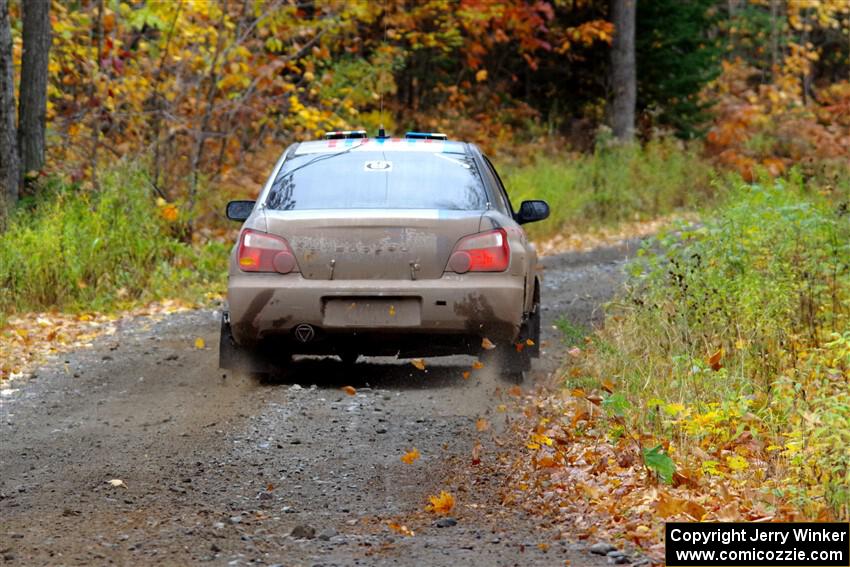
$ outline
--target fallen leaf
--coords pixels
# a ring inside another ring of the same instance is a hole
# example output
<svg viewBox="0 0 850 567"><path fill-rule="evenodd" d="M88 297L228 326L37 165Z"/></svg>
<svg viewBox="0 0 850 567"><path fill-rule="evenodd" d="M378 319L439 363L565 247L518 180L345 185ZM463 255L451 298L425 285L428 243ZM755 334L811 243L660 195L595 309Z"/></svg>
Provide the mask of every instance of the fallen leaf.
<svg viewBox="0 0 850 567"><path fill-rule="evenodd" d="M568 353L572 358L577 358L581 355L582 351L579 347L574 347L570 349L569 348Z"/></svg>
<svg viewBox="0 0 850 567"><path fill-rule="evenodd" d="M508 391L509 395L516 397L518 397L522 395L522 389L518 386L516 385L511 387Z"/></svg>
<svg viewBox="0 0 850 567"><path fill-rule="evenodd" d="M424 359L420 358L416 359L411 360L411 364L419 370L425 370L426 367Z"/></svg>
<svg viewBox="0 0 850 567"><path fill-rule="evenodd" d="M112 479L107 482L114 488L122 487L126 489L127 487L123 480L119 479Z"/></svg>
<svg viewBox="0 0 850 567"><path fill-rule="evenodd" d="M196 349L204 349L205 347L205 341L204 339L199 337L195 339L194 345Z"/></svg>
<svg viewBox="0 0 850 567"><path fill-rule="evenodd" d="M409 529L407 526L396 523L397 522L388 521L387 524L390 529L400 534L407 536L414 536L415 532Z"/></svg>
<svg viewBox="0 0 850 567"><path fill-rule="evenodd" d="M528 346L534 346L535 344L535 343L532 339L528 338L530 339L526 339L525 344Z"/></svg>
<svg viewBox="0 0 850 567"><path fill-rule="evenodd" d="M723 356L724 351L722 347L709 357L706 361L713 371L718 371L722 367L721 360Z"/></svg>
<svg viewBox="0 0 850 567"><path fill-rule="evenodd" d="M412 464L421 456L419 451L415 447L400 457L401 461L406 464Z"/></svg>
<svg viewBox="0 0 850 567"><path fill-rule="evenodd" d="M481 362L477 360L473 362L472 367L472 368L477 370L483 368L484 366L485 365Z"/></svg>
<svg viewBox="0 0 850 567"><path fill-rule="evenodd" d="M486 350L491 350L496 348L496 345L489 340L489 339L485 337L482 340L481 346Z"/></svg>
<svg viewBox="0 0 850 567"><path fill-rule="evenodd" d="M462 373L462 377L465 379L469 379L471 375L471 372L469 371L465 371Z"/></svg>
<svg viewBox="0 0 850 567"><path fill-rule="evenodd" d="M348 385L341 388L342 391L351 396L353 396L356 394L356 390L353 386Z"/></svg>
<svg viewBox="0 0 850 567"><path fill-rule="evenodd" d="M479 418L476 422L476 427L477 431L482 432L488 430L490 425L488 421L484 418Z"/></svg>
<svg viewBox="0 0 850 567"><path fill-rule="evenodd" d="M426 510L434 513L444 515L449 513L453 509L455 502L453 495L445 491L441 491L439 495L429 497L429 503L426 507Z"/></svg>
<svg viewBox="0 0 850 567"><path fill-rule="evenodd" d="M472 458L471 465L480 465L481 442L476 441L473 447L472 454Z"/></svg>

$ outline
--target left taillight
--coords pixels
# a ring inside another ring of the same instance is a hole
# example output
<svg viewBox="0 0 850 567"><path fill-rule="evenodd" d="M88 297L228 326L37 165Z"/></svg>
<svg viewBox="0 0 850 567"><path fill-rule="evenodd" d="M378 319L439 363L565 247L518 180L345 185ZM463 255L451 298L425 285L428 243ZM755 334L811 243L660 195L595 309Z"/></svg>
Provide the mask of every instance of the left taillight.
<svg viewBox="0 0 850 567"><path fill-rule="evenodd" d="M288 242L284 238L247 229L242 234L238 250L238 262L240 270L248 272L276 272L284 274L297 271L297 263Z"/></svg>

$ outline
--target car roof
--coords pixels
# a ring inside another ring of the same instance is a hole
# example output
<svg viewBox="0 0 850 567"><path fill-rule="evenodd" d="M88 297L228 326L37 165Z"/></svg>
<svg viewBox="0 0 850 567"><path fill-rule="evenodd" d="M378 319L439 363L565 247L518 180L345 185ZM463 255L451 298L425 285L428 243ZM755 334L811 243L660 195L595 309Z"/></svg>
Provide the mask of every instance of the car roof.
<svg viewBox="0 0 850 567"><path fill-rule="evenodd" d="M296 155L334 153L348 149L352 152L386 151L395 152L420 152L443 153L465 154L469 153L469 143L451 140L423 139L388 137L386 138L351 138L301 142L294 147L291 154Z"/></svg>

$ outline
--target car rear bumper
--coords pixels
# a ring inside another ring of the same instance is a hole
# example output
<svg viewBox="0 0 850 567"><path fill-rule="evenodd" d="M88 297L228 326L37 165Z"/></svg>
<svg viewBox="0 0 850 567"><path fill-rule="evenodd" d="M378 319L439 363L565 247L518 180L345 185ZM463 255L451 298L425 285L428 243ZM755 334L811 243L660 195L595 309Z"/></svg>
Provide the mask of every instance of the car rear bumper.
<svg viewBox="0 0 850 567"><path fill-rule="evenodd" d="M357 335L361 337L403 337L407 340L415 339L415 335L486 337L492 341L513 341L518 335L523 316L524 282L522 278L504 274L446 274L441 279L425 280L321 280L305 279L299 274L251 274L237 273L230 276L228 288L229 313L233 336L238 344L249 346L265 339L288 340L306 347L311 343ZM307 324L316 332L307 340L297 336L296 329Z"/></svg>

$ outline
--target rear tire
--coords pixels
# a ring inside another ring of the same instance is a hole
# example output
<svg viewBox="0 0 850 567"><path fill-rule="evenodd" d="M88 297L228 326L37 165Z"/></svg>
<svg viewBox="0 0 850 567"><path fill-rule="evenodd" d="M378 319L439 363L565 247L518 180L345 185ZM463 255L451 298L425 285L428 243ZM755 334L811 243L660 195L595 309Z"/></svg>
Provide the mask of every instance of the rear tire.
<svg viewBox="0 0 850 567"><path fill-rule="evenodd" d="M236 342L226 313L222 318L219 347L219 368L243 373L262 381L268 381L272 374L284 368L291 359L290 355L277 353L273 360L258 350L245 348Z"/></svg>
<svg viewBox="0 0 850 567"><path fill-rule="evenodd" d="M519 351L514 343L499 344L495 349L482 352L480 356L484 359L485 364L492 365L499 374L507 381L517 384L522 382L525 377L525 373L531 369L531 349L525 346L524 339L521 340L522 347Z"/></svg>

